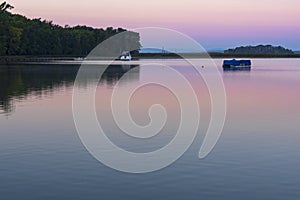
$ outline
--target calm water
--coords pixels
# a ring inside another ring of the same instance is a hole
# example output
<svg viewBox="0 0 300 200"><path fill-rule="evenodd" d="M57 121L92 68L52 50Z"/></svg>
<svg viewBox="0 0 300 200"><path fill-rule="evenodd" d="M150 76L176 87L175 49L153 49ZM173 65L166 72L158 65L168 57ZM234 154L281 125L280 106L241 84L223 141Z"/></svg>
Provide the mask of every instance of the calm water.
<svg viewBox="0 0 300 200"><path fill-rule="evenodd" d="M198 152L208 125L210 114L210 102L207 88L201 78L192 68L177 60L164 61L186 76L191 81L199 100L201 111L201 124L197 138L189 150L177 162L162 170L147 174L135 175L118 172L105 166L92 157L82 144L76 131L72 116L72 90L78 66L60 65L0 66L0 199L250 199L300 199L300 191L300 59L253 59L253 69L249 71L241 71L221 72L226 87L228 110L225 126L221 138L212 152L203 160L198 160ZM102 77L96 93L96 107L99 121L103 123L108 137L122 148L137 152L147 152L162 147L172 139L174 133L178 127L179 113L178 103L173 95L162 87L155 85L145 87L135 93L131 106L132 116L136 123L143 125L149 122L147 111L155 102L163 104L170 115L164 128L160 134L147 141L141 141L127 137L110 121L109 98L115 84L128 69L128 66L110 66ZM126 87L154 74L144 73L144 67L132 66L138 69L126 79L123 86ZM216 59L216 63L220 66L222 61ZM84 87L88 88L90 83L85 83Z"/></svg>

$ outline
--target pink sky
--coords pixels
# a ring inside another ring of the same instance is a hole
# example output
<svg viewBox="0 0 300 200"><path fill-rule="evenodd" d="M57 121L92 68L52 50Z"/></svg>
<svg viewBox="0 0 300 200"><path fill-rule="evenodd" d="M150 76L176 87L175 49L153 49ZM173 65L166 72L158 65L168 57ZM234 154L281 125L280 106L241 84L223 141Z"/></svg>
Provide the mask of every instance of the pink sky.
<svg viewBox="0 0 300 200"><path fill-rule="evenodd" d="M192 37L208 48L223 48L232 47L238 45L272 44L300 50L300 24L299 22L300 14L299 10L300 6L300 0L254 0L250 1L234 0L136 0L87 0L83 1L59 0L44 1L38 0L10 0L9 3L15 6L14 12L22 14L31 18L41 17L43 19L53 20L57 24L63 25L67 24L72 26L78 24L96 27L106 27L108 26L130 28L148 27L150 26L170 28L180 31Z"/></svg>

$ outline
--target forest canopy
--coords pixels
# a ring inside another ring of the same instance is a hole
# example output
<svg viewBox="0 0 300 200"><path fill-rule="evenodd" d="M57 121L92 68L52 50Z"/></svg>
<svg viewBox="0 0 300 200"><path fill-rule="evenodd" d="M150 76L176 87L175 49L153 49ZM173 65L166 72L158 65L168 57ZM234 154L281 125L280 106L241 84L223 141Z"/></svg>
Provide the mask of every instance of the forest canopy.
<svg viewBox="0 0 300 200"><path fill-rule="evenodd" d="M100 43L112 36L127 30L120 28L115 29L111 27L104 29L97 29L85 26L79 26L71 27L67 26L63 27L55 24L51 21L43 20L41 18L37 19L29 19L24 16L17 14L13 14L9 11L14 7L5 2L0 5L0 56L21 55L36 55L81 56L85 56ZM126 43L133 43L138 50L141 47L139 34L134 32L130 32L131 37L127 39ZM127 51L126 47L123 47L122 51Z"/></svg>

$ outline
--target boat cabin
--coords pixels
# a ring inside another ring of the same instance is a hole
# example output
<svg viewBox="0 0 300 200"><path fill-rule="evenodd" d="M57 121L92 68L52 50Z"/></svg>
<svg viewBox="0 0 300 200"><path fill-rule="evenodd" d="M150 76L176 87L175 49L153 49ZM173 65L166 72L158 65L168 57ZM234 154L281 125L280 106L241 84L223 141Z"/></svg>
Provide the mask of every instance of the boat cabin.
<svg viewBox="0 0 300 200"><path fill-rule="evenodd" d="M223 63L223 68L250 68L251 66L251 60L238 60L235 59L231 60L224 60Z"/></svg>

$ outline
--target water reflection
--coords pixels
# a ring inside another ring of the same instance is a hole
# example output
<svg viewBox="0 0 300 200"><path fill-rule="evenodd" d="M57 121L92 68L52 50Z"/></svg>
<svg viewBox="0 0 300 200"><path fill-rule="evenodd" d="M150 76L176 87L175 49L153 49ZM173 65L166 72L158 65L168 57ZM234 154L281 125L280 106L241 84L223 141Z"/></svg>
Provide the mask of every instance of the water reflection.
<svg viewBox="0 0 300 200"><path fill-rule="evenodd" d="M299 147L300 141L299 127L300 115L300 60L254 59L252 72L227 72L222 74L227 95L227 114L226 123L221 138L212 153L205 160L199 160L197 156L211 117L210 96L200 75L187 65L183 65L177 60L162 61L177 69L191 81L199 100L201 115L200 129L195 142L182 158L166 169L153 173L135 176L117 172L96 161L85 149L78 137L72 115L72 89L78 66L0 66L0 98L2 107L6 103L16 104L16 112L7 118L0 115L1 138L0 143L0 189L1 199L21 199L25 197L33 199L53 199L53 195L66 199L99 199L166 199L171 196L173 200L182 199L246 199L293 199L298 200L300 195ZM121 148L134 152L147 152L158 149L170 142L178 128L180 117L180 106L170 92L156 85L149 85L136 91L130 101L130 113L134 121L140 125L147 125L149 121L148 111L150 106L159 103L166 108L169 120L163 130L157 136L145 141L134 140L121 131L111 119L109 96L112 92L111 88L107 88L106 80L113 80L121 75L124 68L115 69L111 67L104 74L95 95L95 106L98 119L111 141ZM145 67L141 67L139 72L134 74L128 85L135 85L138 78L142 79L154 77L156 73L145 73ZM48 92L52 95L32 103L32 99L38 98L35 94L44 94ZM216 60L221 71L223 59ZM27 98L18 103L18 98ZM70 88L62 88L65 84ZM114 85L114 80L108 82ZM204 70L209 69L205 64Z"/></svg>
<svg viewBox="0 0 300 200"><path fill-rule="evenodd" d="M54 91L60 89L58 88L72 87L77 73L80 66L78 65L5 65L0 67L0 114L4 113L8 114L14 111L14 101L19 100L25 99L33 95L36 96L41 97L45 94L49 95ZM102 84L113 85L128 71L133 68L137 67L137 65L110 65L106 70L102 76L100 82ZM130 77L130 80L139 80L139 73L132 73L134 77ZM103 66L93 66L96 67L105 67Z"/></svg>
<svg viewBox="0 0 300 200"><path fill-rule="evenodd" d="M226 72L241 71L250 72L251 70L251 68L249 67L244 67L242 68L223 68L223 71Z"/></svg>
<svg viewBox="0 0 300 200"><path fill-rule="evenodd" d="M125 81L138 81L139 79L139 65L110 65L104 72L100 80L100 84L105 84L111 86L115 85L123 76L126 73L130 70L134 68L136 68L136 69L135 73L131 73L127 75L130 75L126 77L128 79Z"/></svg>

